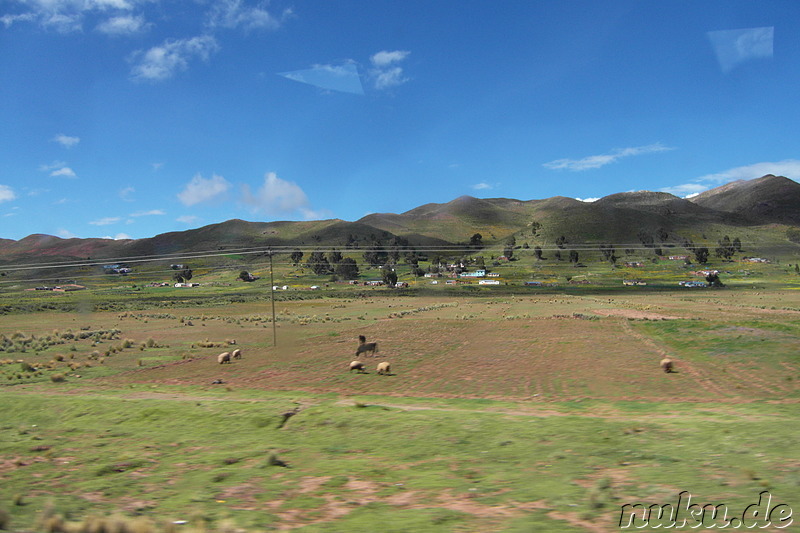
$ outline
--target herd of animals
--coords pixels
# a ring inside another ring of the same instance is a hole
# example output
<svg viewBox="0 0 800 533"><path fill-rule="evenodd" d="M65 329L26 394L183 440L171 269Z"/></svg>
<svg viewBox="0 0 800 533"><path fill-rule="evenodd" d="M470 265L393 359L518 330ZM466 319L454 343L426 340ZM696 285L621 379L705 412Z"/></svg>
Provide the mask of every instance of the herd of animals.
<svg viewBox="0 0 800 533"><path fill-rule="evenodd" d="M367 343L365 335L359 335L359 344L356 351L355 356L358 357L363 354L370 354L375 357L379 347L376 342ZM242 359L242 350L238 348L230 352L223 352L216 357L219 364L231 363L232 359ZM355 370L359 373L366 373L366 364L357 359L351 362L349 366L349 372ZM378 364L376 370L377 374L384 375L391 375L391 364L387 361L383 361Z"/></svg>
<svg viewBox="0 0 800 533"><path fill-rule="evenodd" d="M359 335L359 344L355 354L356 358L363 354L370 354L375 357L378 350L377 342L367 343L365 335ZM237 348L230 352L223 352L216 357L219 364L230 363L232 359L242 359L242 354L241 349ZM355 370L359 373L366 373L366 364L358 359L354 359L349 365L349 372ZM660 361L660 368L666 373L671 373L675 372L674 363L670 358L666 357ZM391 375L391 364L387 361L383 361L378 364L376 370L377 374L386 375Z"/></svg>

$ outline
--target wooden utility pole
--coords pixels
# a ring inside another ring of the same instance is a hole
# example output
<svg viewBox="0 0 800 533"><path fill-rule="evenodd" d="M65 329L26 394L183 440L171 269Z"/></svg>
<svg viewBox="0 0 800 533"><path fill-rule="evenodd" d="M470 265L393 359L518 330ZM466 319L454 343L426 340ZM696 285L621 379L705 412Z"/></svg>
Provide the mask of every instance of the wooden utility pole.
<svg viewBox="0 0 800 533"><path fill-rule="evenodd" d="M273 253L271 249L268 252L270 263L270 288L271 298L272 316L273 338L273 346L277 346L276 321L274 290L273 262Z"/></svg>

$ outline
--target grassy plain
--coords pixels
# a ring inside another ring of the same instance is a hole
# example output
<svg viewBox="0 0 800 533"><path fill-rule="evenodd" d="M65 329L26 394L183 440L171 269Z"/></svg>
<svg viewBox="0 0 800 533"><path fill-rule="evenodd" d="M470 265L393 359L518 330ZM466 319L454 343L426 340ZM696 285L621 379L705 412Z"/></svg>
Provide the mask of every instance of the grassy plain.
<svg viewBox="0 0 800 533"><path fill-rule="evenodd" d="M216 287L190 297L174 289L59 295L53 310L39 305L52 295L29 297L37 312L0 315L0 451L0 509L12 531L55 530L41 516L61 516L90 530L89 516L122 515L155 521L163 530L273 531L617 531L621 505L676 503L678 492L689 491L697 504L724 502L736 516L768 489L774 499L800 510L800 453L797 446L800 369L800 291L754 284L750 278L723 290L679 291L656 287L595 290L579 286L555 290L508 287L449 290L428 286L415 292L329 290L277 302L277 346L273 346L271 304L252 288L234 293ZM348 373L360 333L379 343L378 357L366 357L367 374ZM215 355L238 346L244 358L219 366ZM658 369L664 355L676 360L677 373L667 375ZM392 376L376 375L375 366L383 360L392 362ZM299 410L281 426L283 412Z"/></svg>

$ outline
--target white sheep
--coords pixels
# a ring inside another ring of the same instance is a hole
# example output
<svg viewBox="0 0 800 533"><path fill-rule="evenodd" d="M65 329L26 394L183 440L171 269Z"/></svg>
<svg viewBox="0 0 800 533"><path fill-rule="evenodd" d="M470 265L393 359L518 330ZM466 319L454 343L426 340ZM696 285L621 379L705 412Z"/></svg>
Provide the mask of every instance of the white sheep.
<svg viewBox="0 0 800 533"><path fill-rule="evenodd" d="M360 373L365 373L365 366L363 362L356 360L355 360L350 363L349 368L349 372L351 372L355 369L356 370Z"/></svg>
<svg viewBox="0 0 800 533"><path fill-rule="evenodd" d="M674 364L672 360L667 357L667 358L662 359L660 363L660 366L665 373L670 373L674 372Z"/></svg>
<svg viewBox="0 0 800 533"><path fill-rule="evenodd" d="M230 363L231 361L231 354L228 352L224 352L220 354L219 354L217 358L219 364Z"/></svg>
<svg viewBox="0 0 800 533"><path fill-rule="evenodd" d="M232 359L241 359L242 357L241 349L238 348L232 351L231 354Z"/></svg>
<svg viewBox="0 0 800 533"><path fill-rule="evenodd" d="M384 361L384 362L379 363L377 366L377 373L379 374L386 375L390 375L391 373L391 367L389 362Z"/></svg>

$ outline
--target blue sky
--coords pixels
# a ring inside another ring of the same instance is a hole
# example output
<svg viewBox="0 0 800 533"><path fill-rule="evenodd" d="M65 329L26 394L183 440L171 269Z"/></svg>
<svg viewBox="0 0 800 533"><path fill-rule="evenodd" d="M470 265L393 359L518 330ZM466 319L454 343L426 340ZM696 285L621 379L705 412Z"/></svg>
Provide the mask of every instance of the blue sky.
<svg viewBox="0 0 800 533"><path fill-rule="evenodd" d="M559 195L587 199L630 190L661 190L684 196L738 179L749 179L772 173L800 180L797 126L800 119L800 4L791 1L645 2L331 1L0 0L0 237L19 239L36 232L68 237L140 238L238 218L255 221L337 218L354 221L371 212L402 212L428 202L447 202L461 195L534 199Z"/></svg>

